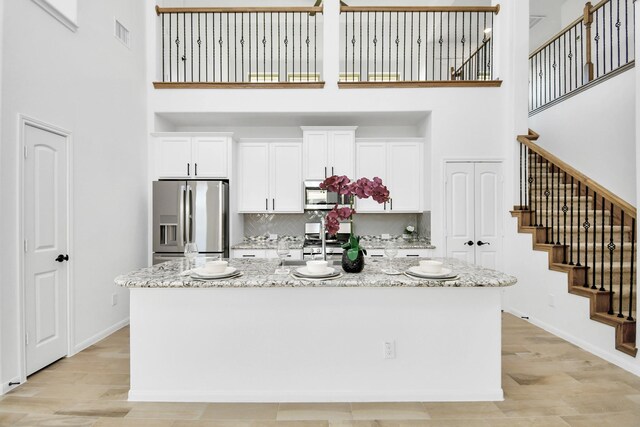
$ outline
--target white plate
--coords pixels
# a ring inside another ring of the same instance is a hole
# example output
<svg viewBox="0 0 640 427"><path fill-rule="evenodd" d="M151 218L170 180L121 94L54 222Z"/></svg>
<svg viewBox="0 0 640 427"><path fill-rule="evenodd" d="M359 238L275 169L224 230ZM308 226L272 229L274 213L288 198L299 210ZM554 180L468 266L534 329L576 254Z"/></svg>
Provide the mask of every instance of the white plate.
<svg viewBox="0 0 640 427"><path fill-rule="evenodd" d="M308 270L308 267L304 266L299 268L295 270L298 275L315 278L320 278L329 277L336 274L336 272L335 268L330 267L326 267L326 268L323 272L317 273L313 273Z"/></svg>
<svg viewBox="0 0 640 427"><path fill-rule="evenodd" d="M444 268L438 273L427 273L421 270L420 270L419 266L413 266L409 268L409 272L414 275L420 277L436 279L453 277L456 275L453 274L451 269Z"/></svg>
<svg viewBox="0 0 640 427"><path fill-rule="evenodd" d="M403 274L403 272L398 270L392 269L381 269L381 272L388 275L399 275Z"/></svg>
<svg viewBox="0 0 640 427"><path fill-rule="evenodd" d="M237 269L233 267L227 267L224 272L218 273L213 273L208 271L204 268L199 268L193 269L191 275L195 277L211 279L212 278L221 278L230 276L236 273Z"/></svg>

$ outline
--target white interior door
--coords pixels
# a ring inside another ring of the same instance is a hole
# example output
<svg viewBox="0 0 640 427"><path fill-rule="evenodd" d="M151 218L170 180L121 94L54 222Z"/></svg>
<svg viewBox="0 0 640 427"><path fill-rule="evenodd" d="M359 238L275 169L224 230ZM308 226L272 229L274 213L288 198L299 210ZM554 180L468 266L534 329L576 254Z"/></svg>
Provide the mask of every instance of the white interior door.
<svg viewBox="0 0 640 427"><path fill-rule="evenodd" d="M447 256L495 269L501 268L502 237L502 201L503 187L502 164L497 162L454 162L446 164L446 202Z"/></svg>
<svg viewBox="0 0 640 427"><path fill-rule="evenodd" d="M26 124L24 128L24 139L26 150L24 173L24 223L25 253L24 260L26 352L26 371L28 375L65 356L68 348L67 317L68 267L68 204L67 137Z"/></svg>
<svg viewBox="0 0 640 427"><path fill-rule="evenodd" d="M502 168L501 163L475 163L475 238L476 264L493 269L501 269L502 235L503 222L502 199L502 189L503 185Z"/></svg>
<svg viewBox="0 0 640 427"><path fill-rule="evenodd" d="M446 240L447 256L475 264L474 219L474 163L446 163L446 229L447 235Z"/></svg>

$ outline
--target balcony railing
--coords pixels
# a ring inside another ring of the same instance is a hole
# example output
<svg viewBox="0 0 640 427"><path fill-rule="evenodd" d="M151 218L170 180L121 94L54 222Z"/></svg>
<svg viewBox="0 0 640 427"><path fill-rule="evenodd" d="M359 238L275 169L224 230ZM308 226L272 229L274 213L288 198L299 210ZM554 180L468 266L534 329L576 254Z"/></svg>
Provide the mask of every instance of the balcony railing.
<svg viewBox="0 0 640 427"><path fill-rule="evenodd" d="M160 79L153 84L157 88L324 88L323 73L324 14L321 7L168 8L157 7L160 56L158 60ZM490 7L359 7L341 6L339 15L332 16L332 29L339 25L340 46L324 52L339 55L339 69L331 69L331 74L337 75L341 88L360 87L498 86L502 83L494 78L494 16L500 9L499 5Z"/></svg>
<svg viewBox="0 0 640 427"><path fill-rule="evenodd" d="M582 16L570 24L548 42L533 52L529 59L530 83L529 111L533 114L554 104L560 100L585 88L597 81L623 71L634 64L635 34L634 8L635 0L604 0L593 6L589 3L586 4Z"/></svg>
<svg viewBox="0 0 640 427"><path fill-rule="evenodd" d="M343 6L341 24L341 58L340 87L465 85L469 83L476 85L500 85L498 81L493 80L493 50L494 15L499 12L499 6L491 7L355 7Z"/></svg>
<svg viewBox="0 0 640 427"><path fill-rule="evenodd" d="M319 58L322 36L322 7L306 7L204 8L155 8L160 18L161 38L161 69L162 81L154 83L156 87L242 87L260 85L259 87L324 87L321 77L322 63Z"/></svg>

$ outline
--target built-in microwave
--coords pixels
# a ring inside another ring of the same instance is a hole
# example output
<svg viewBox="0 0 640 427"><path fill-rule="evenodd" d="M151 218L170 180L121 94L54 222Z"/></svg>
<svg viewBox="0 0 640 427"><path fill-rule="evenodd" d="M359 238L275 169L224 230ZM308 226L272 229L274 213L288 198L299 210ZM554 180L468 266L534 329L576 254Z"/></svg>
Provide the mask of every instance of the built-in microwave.
<svg viewBox="0 0 640 427"><path fill-rule="evenodd" d="M337 193L328 191L320 188L320 183L323 181L304 181L304 210L330 210L337 204L341 206L348 206L349 204L348 196L340 195Z"/></svg>

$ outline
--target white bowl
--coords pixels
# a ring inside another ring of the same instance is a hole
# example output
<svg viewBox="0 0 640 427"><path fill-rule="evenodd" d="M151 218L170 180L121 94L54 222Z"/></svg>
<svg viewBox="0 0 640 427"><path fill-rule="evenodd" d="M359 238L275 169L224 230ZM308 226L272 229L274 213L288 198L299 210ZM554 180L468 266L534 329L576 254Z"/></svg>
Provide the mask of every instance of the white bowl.
<svg viewBox="0 0 640 427"><path fill-rule="evenodd" d="M328 266L328 262L323 260L311 260L306 262L307 267L309 272L313 274L317 274L322 273L326 271Z"/></svg>
<svg viewBox="0 0 640 427"><path fill-rule="evenodd" d="M443 267L443 263L439 261L429 260L422 260L424 261L420 261L419 266L420 264L420 270L423 272L432 274L436 274L441 272Z"/></svg>
<svg viewBox="0 0 640 427"><path fill-rule="evenodd" d="M228 265L228 261L215 260L217 261L211 261L206 263L204 267L205 271L209 273L221 273L225 271Z"/></svg>

